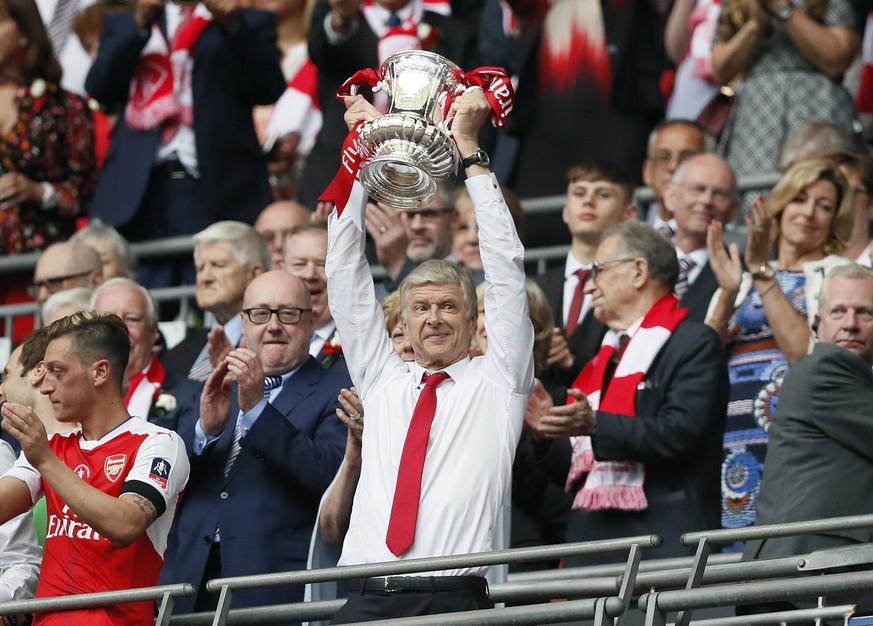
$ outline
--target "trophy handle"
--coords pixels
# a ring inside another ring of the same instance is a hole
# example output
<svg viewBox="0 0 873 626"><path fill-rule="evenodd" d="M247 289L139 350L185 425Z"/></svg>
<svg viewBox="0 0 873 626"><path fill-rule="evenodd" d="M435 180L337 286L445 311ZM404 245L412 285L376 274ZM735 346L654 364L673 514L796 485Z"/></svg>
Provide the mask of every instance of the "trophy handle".
<svg viewBox="0 0 873 626"><path fill-rule="evenodd" d="M380 77L375 70L369 68L358 71L343 84L336 93L336 97L341 101L346 97L356 95L361 86L369 86L374 89L377 89L382 81Z"/></svg>

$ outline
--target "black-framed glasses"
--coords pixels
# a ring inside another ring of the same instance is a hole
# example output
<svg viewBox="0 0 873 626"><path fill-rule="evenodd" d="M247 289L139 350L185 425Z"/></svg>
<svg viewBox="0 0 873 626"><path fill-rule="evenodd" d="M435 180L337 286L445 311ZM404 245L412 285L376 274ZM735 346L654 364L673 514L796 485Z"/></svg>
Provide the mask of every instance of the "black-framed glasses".
<svg viewBox="0 0 873 626"><path fill-rule="evenodd" d="M598 275L602 273L604 267L623 263L636 261L636 257L633 258L623 258L591 263L592 264L588 280L593 281L597 279Z"/></svg>
<svg viewBox="0 0 873 626"><path fill-rule="evenodd" d="M272 315L276 314L280 323L284 325L291 325L299 323L304 313L313 311L311 308L298 308L288 307L277 309L273 309L262 307L253 307L251 308L243 309L243 311L251 322L255 324L262 325L268 323Z"/></svg>
<svg viewBox="0 0 873 626"><path fill-rule="evenodd" d="M446 214L455 210L453 207L445 207L443 208L430 208L411 211L404 211L402 214L411 221L417 216L426 221L436 221Z"/></svg>
<svg viewBox="0 0 873 626"><path fill-rule="evenodd" d="M73 274L49 278L43 280L31 282L27 287L27 291L30 296L35 297L41 288L45 288L51 295L60 291L66 281L86 277L99 268L97 268Z"/></svg>

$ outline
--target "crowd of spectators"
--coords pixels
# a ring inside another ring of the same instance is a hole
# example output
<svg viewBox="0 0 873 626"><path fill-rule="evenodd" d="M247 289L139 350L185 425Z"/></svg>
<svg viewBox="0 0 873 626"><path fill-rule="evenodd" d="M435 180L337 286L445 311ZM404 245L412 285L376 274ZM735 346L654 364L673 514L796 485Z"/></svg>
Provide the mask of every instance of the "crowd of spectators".
<svg viewBox="0 0 873 626"><path fill-rule="evenodd" d="M853 100L852 67L864 64L861 42L868 3L848 0L553 0L284 0L169 2L160 0L0 0L0 253L41 252L33 274L9 274L0 292L3 304L35 299L45 329L14 329L21 344L9 357L1 387L3 471L0 536L0 601L32 596L37 578L33 526L45 547L48 571L38 596L98 590L68 587L57 571L73 537L46 531L46 512L104 535L112 563L123 563L129 544L148 548L150 566L137 582L160 582L191 582L199 593L175 605L178 612L213 609L217 598L204 587L211 578L508 547L658 533L666 540L650 557L691 554L678 540L684 531L751 526L764 502L767 521L824 515L816 506L797 513L772 495L782 480L769 473L770 425L780 423L779 396L806 391L786 383L794 366L829 357L816 343L833 343L869 362L873 309L868 293L873 207L873 159ZM487 128L477 95L457 99L454 135L462 157L476 145L492 153L492 171L476 162L440 185L431 204L407 212L368 202L360 228L319 198L336 170L350 119L371 119L386 102L378 92L344 102L334 96L343 81L400 50L434 50L468 70L485 63L506 65L516 84L516 108L506 129ZM402 550L385 542L407 420L431 369L451 376L436 389L431 451L440 467L424 466L418 527ZM191 283L204 323L175 338L150 289ZM107 364L91 349L76 367L91 375L73 400L48 401L64 383L59 369L92 333L112 355ZM519 251L525 239L544 244L571 243L567 256L524 283ZM193 256L136 260L128 243L179 235L194 240ZM540 229L519 198L565 193L561 228ZM852 420L842 431L821 427L838 453L867 468L873 459L845 440L869 432ZM305 597L302 586L281 593L242 592L233 606L295 602ZM739 191L744 175L779 171L779 182L759 194ZM105 465L53 467L73 443ZM791 472L790 424L778 428L778 471ZM716 129L704 110L731 97L734 106ZM651 186L651 203L635 205L634 187ZM481 586L462 581L457 590L475 592L472 606L483 603ZM95 491L114 496L112 506L92 510ZM116 358L123 326L130 341L127 359ZM110 449L114 427L124 434L125 448ZM385 268L384 277L371 281L368 260ZM605 557L568 559L565 566L612 560ZM83 491L68 483L103 473ZM871 392L869 376L854 371L856 384ZM92 553L68 565L88 572ZM447 327L448 349L429 332ZM421 321L438 297L437 321ZM838 359L834 376L859 364ZM128 414L150 423L120 426ZM124 623L148 618L141 606ZM35 520L18 514L37 502ZM768 553L755 544L746 557Z"/></svg>

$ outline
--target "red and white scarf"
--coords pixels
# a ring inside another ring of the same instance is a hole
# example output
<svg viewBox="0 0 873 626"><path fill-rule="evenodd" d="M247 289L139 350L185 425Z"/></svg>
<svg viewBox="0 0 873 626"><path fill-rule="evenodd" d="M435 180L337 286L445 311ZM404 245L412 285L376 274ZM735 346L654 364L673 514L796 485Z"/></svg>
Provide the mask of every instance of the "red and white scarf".
<svg viewBox="0 0 873 626"><path fill-rule="evenodd" d="M604 393L603 386L606 370L618 347L619 335L613 331L608 332L597 355L588 363L573 383L572 388L581 390L585 394L592 409L628 416L636 416L636 394L651 365L678 325L688 314L687 309L678 306L678 300L670 293L658 300L645 315L638 330L633 334ZM643 486L645 481L645 465L634 461L596 461L589 436L571 437L572 454L571 465L565 488L570 493L582 477L587 474L584 484L575 497L572 505L573 509L639 511L648 508Z"/></svg>
<svg viewBox="0 0 873 626"><path fill-rule="evenodd" d="M211 18L211 13L201 4L197 4L189 18L184 13L170 44L156 23L152 25L150 38L141 53L131 86L129 100L125 110L125 119L130 128L137 131L148 131L163 125L162 141L167 142L177 133L180 124L193 125L193 114L191 88L191 77L193 65L193 49Z"/></svg>
<svg viewBox="0 0 873 626"><path fill-rule="evenodd" d="M165 368L155 354L151 359L146 368L130 377L129 387L124 399L125 405L131 415L147 418L149 414L152 404L166 377Z"/></svg>

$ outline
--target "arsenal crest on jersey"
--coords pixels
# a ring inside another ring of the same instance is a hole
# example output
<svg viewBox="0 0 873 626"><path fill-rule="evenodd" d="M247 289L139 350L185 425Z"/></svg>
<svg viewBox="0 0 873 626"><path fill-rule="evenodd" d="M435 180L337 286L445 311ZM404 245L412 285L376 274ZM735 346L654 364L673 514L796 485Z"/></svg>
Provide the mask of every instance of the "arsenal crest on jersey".
<svg viewBox="0 0 873 626"><path fill-rule="evenodd" d="M127 454L116 454L107 457L104 466L104 471L107 478L114 483L121 475L125 467L127 458Z"/></svg>

